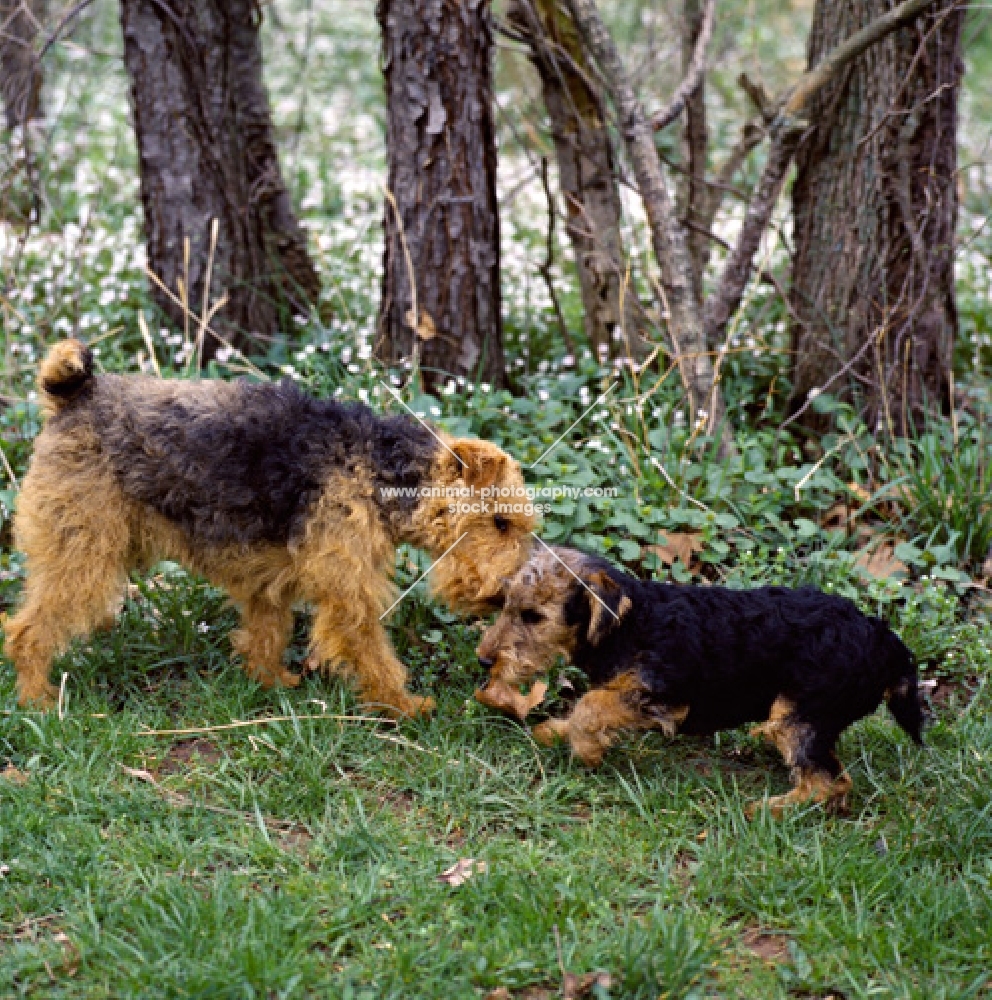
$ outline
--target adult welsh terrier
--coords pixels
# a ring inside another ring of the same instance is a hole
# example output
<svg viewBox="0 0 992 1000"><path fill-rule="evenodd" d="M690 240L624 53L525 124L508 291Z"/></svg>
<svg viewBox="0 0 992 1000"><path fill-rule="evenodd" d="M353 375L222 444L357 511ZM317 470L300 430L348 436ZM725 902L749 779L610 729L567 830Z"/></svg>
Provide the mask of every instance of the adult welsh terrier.
<svg viewBox="0 0 992 1000"><path fill-rule="evenodd" d="M435 593L457 611L484 613L499 605L503 582L527 559L535 517L518 505L495 505L477 498L486 490L519 496L524 486L518 464L497 447L481 440L450 438L406 418L376 415L362 404L314 400L287 382L277 385L214 381L187 381L93 374L91 353L81 342L67 339L54 347L40 366L39 392L46 419L18 500L14 538L28 558L22 607L6 626L6 654L15 662L19 703L51 706L55 693L48 676L53 658L74 638L113 621L130 573L165 558L179 562L227 590L241 611L242 626L231 638L247 674L265 686L298 684L300 678L282 665L297 600L313 604L312 646L316 659L353 677L363 702L395 716L430 712L434 700L412 695L381 620L397 594L393 579L396 545L407 542L440 560L431 575ZM452 502L458 494L476 497L474 503Z"/></svg>
<svg viewBox="0 0 992 1000"><path fill-rule="evenodd" d="M522 568L508 588L502 615L486 632L477 650L482 665L491 669L490 683L476 694L481 702L523 718L541 698L543 687L525 696L516 688L550 667L559 654L587 674L592 686L566 719L552 719L535 728L532 735L543 744L565 739L579 760L596 767L620 730L660 729L670 736L676 732L706 734L752 722L760 723L752 732L774 743L791 769L794 788L767 802L775 816L789 805L814 800L841 812L852 784L833 751L838 737L853 722L873 712L884 699L897 723L919 744L923 719L913 655L884 621L862 614L851 601L810 588L766 587L742 591L713 586L684 586L641 580L621 572L604 560L571 549L545 547Z"/></svg>

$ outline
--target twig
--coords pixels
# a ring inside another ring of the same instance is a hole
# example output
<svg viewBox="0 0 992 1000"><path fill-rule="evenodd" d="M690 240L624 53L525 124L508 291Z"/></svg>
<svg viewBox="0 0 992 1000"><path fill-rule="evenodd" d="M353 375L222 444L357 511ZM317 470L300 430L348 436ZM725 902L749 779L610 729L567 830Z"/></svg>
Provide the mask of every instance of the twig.
<svg viewBox="0 0 992 1000"><path fill-rule="evenodd" d="M58 720L63 721L65 717L65 694L68 676L68 672L63 672L60 680L57 708Z"/></svg>
<svg viewBox="0 0 992 1000"><path fill-rule="evenodd" d="M63 31L71 21L75 19L93 0L80 0L61 17L58 23L54 28L39 52L37 58L40 63L49 50L59 39Z"/></svg>
<svg viewBox="0 0 992 1000"><path fill-rule="evenodd" d="M120 769L130 776L151 786L172 805L184 808L200 809L218 814L240 819L252 825L256 825L260 821L264 827L284 830L294 830L302 825L292 821L263 816L256 808L256 812L247 812L196 801L182 794L163 787L157 779L147 770L128 767L121 764Z"/></svg>
<svg viewBox="0 0 992 1000"><path fill-rule="evenodd" d="M706 6L703 12L699 32L691 61L685 77L678 87L667 107L653 116L650 121L651 127L656 131L662 130L681 116L686 104L699 87L705 71L706 51L712 37L715 18L716 0L707 0Z"/></svg>
<svg viewBox="0 0 992 1000"><path fill-rule="evenodd" d="M143 310L139 310L138 317L138 321L139 329L148 351L150 360L157 377L162 379L162 373L155 352L154 347L144 314Z"/></svg>
<svg viewBox="0 0 992 1000"><path fill-rule="evenodd" d="M317 714L288 715L269 717L251 720L240 720L230 723L210 726L157 730L142 730L132 734L138 736L167 736L201 734L279 722L320 719L334 721L385 723L395 725L395 721L384 717L375 717Z"/></svg>
<svg viewBox="0 0 992 1000"><path fill-rule="evenodd" d="M783 430L805 413L816 397L824 392L859 362L868 349L882 337L888 328L886 324L882 324L873 336L869 337L861 348L828 380L815 393L811 390L805 402L783 422L779 426L778 431Z"/></svg>
<svg viewBox="0 0 992 1000"><path fill-rule="evenodd" d="M542 155L540 163L540 176L548 207L548 224L546 257L544 263L539 265L538 269L545 281L552 303L561 336L568 350L573 356L576 352L563 313L554 283L552 274L556 229L556 207L548 176L548 159Z"/></svg>
<svg viewBox="0 0 992 1000"><path fill-rule="evenodd" d="M1 442L0 444L0 457L6 473L15 490L19 490L19 483L5 452Z"/></svg>

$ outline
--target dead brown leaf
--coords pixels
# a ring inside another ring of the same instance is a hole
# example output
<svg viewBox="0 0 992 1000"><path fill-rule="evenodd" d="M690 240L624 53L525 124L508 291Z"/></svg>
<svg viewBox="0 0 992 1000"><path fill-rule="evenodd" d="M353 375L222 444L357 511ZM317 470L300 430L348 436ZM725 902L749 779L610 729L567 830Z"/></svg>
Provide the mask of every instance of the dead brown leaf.
<svg viewBox="0 0 992 1000"><path fill-rule="evenodd" d="M787 960L789 956L788 947L789 938L782 934L766 931L756 928L746 930L740 943L749 951L765 962L774 964Z"/></svg>
<svg viewBox="0 0 992 1000"><path fill-rule="evenodd" d="M437 336L437 332L436 325L433 319L426 310L421 310L419 321L413 310L409 309L406 314L405 319L408 325L416 330L417 336L424 341L429 341L433 339Z"/></svg>
<svg viewBox="0 0 992 1000"><path fill-rule="evenodd" d="M662 544L645 546L646 550L654 553L664 565L670 567L678 558L687 569L693 569L693 564L698 565L698 561L694 559L695 554L702 551L704 547L701 534L697 532L673 532L659 531L659 537Z"/></svg>
<svg viewBox="0 0 992 1000"><path fill-rule="evenodd" d="M460 860L437 876L437 880L453 887L461 886L476 874L483 874L487 868L486 862L468 858Z"/></svg>
<svg viewBox="0 0 992 1000"><path fill-rule="evenodd" d="M5 780L17 785L25 785L30 779L30 775L23 771L8 763L2 772L0 772L0 779Z"/></svg>
<svg viewBox="0 0 992 1000"><path fill-rule="evenodd" d="M606 971L597 971L580 976L569 972L564 972L562 986L562 997L566 1000L578 1000L582 998L592 996L592 991L596 985L608 990L612 984L612 977Z"/></svg>
<svg viewBox="0 0 992 1000"><path fill-rule="evenodd" d="M222 759L223 755L220 749L208 739L196 738L177 742L169 749L159 768L160 772L165 775L175 774L184 771L197 762L208 765L214 765Z"/></svg>
<svg viewBox="0 0 992 1000"><path fill-rule="evenodd" d="M309 846L313 839L312 834L304 827L298 826L277 833L277 841L280 847L284 852L304 855L309 852Z"/></svg>
<svg viewBox="0 0 992 1000"><path fill-rule="evenodd" d="M511 1000L511 995L509 991L506 987L498 987L489 992L484 998L484 1000Z"/></svg>
<svg viewBox="0 0 992 1000"><path fill-rule="evenodd" d="M894 576L898 574L908 575L908 566L894 555L897 542L885 540L873 547L869 546L859 551L856 560L856 565L863 567L869 574L876 578L882 578Z"/></svg>
<svg viewBox="0 0 992 1000"><path fill-rule="evenodd" d="M60 966L60 970L63 974L71 977L75 975L78 971L80 960L79 952L76 946L64 932L58 932L53 935L52 941L61 946L62 954L62 961Z"/></svg>

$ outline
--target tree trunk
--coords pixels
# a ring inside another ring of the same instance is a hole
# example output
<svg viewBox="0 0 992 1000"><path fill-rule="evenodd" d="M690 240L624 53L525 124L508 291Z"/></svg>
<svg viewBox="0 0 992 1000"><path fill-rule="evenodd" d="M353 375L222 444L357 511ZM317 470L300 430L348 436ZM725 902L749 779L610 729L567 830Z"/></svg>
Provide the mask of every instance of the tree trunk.
<svg viewBox="0 0 992 1000"><path fill-rule="evenodd" d="M550 118L561 188L566 208L566 226L573 249L580 283L586 336L596 354L640 354L643 343L642 312L629 278L621 231L621 204L617 186L615 161L602 97L593 85L596 76L585 56L579 35L569 15L556 0L514 0L508 12L508 21L529 41L531 58L541 78L544 101Z"/></svg>
<svg viewBox="0 0 992 1000"><path fill-rule="evenodd" d="M45 0L0 0L0 98L3 104L7 128L13 129L41 117L41 93L43 74L34 43L45 16Z"/></svg>
<svg viewBox="0 0 992 1000"><path fill-rule="evenodd" d="M376 11L383 34L383 62L387 99L388 187L386 208L383 290L378 321L376 355L389 364L410 363L431 387L447 374L462 375L496 384L504 384L499 271L499 238L492 77L493 41L487 0L380 0Z"/></svg>
<svg viewBox="0 0 992 1000"><path fill-rule="evenodd" d="M822 388L857 402L877 431L905 434L928 409L946 405L956 323L953 277L953 256L957 201L955 185L957 102L961 74L960 37L964 11L951 0L942 0L908 26L890 34L849 65L813 98L808 119L817 126L812 138L800 147L793 195L796 245L791 288L794 358L792 412L799 410ZM816 66L826 52L888 9L887 0L817 0L810 37L809 64ZM827 419L808 410L802 419L821 430Z"/></svg>
<svg viewBox="0 0 992 1000"><path fill-rule="evenodd" d="M126 66L130 78L134 123L140 157L141 187L149 268L172 295L154 281L155 299L174 322L202 340L202 356L209 359L224 342L243 350L288 328L292 314L306 314L319 295L319 281L280 171L262 73L259 6L252 0L171 0L168 5L152 0L120 0ZM217 310L210 324L220 340L200 325L212 310Z"/></svg>
<svg viewBox="0 0 992 1000"><path fill-rule="evenodd" d="M708 139L705 103L705 74L686 103L686 115L683 142L687 174L680 184L678 206L680 215L686 228L697 300L701 305L703 300L703 277L709 256L709 243L706 206L708 195L705 181ZM683 0L684 19L682 41L682 72L684 78L690 71L702 24L703 13L701 0Z"/></svg>

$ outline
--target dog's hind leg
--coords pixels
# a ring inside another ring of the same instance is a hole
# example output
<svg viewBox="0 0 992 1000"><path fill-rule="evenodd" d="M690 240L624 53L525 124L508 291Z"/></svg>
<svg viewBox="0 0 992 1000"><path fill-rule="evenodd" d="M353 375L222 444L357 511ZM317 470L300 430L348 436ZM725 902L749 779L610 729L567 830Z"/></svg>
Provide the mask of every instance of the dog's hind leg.
<svg viewBox="0 0 992 1000"><path fill-rule="evenodd" d="M28 574L21 609L5 624L5 653L13 661L17 675L18 703L23 706L32 704L45 708L54 706L57 691L48 678L53 658L65 649L71 639L87 635L97 626L106 622L116 606L127 580L126 539L111 524L100 538L76 534L69 545L53 544L42 550L26 547ZM121 544L114 544L112 536Z"/></svg>
<svg viewBox="0 0 992 1000"><path fill-rule="evenodd" d="M831 812L846 813L851 780L840 763L834 751L837 735L818 731L815 726L799 717L794 704L781 696L774 703L768 720L752 730L752 735L761 735L776 746L790 767L794 786L788 793L750 804L746 812L751 818L765 803L775 818L780 818L787 808L811 802L820 803Z"/></svg>
<svg viewBox="0 0 992 1000"><path fill-rule="evenodd" d="M293 624L292 606L288 600L278 603L265 594L254 594L242 599L235 595L242 617L242 627L231 633L232 646L242 659L243 668L248 676L266 688L277 686L296 687L300 682L300 676L287 669L283 663L283 656L291 636Z"/></svg>

